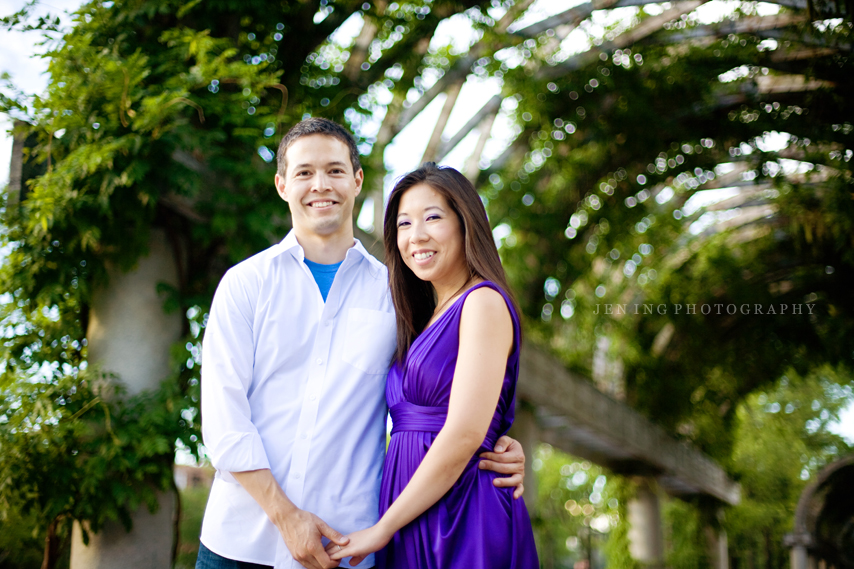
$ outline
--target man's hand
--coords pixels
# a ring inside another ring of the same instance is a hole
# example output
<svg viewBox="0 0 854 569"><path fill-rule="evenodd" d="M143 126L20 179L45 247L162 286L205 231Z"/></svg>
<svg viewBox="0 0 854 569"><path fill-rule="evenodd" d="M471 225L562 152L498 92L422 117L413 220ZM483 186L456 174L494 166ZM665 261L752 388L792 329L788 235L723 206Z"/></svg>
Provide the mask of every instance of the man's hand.
<svg viewBox="0 0 854 569"><path fill-rule="evenodd" d="M324 549L321 537L327 537L334 543L343 547L349 543L349 539L330 527L316 515L298 508L292 503L273 476L269 468L254 471L232 472L233 476L247 491L264 510L268 517L276 526L282 536L287 547L294 559L308 569L328 569L339 566L339 562L331 559Z"/></svg>
<svg viewBox="0 0 854 569"><path fill-rule="evenodd" d="M507 476L495 478L493 482L496 487L515 487L513 497L517 499L522 496L524 489L523 483L524 475L525 455L519 442L505 435L498 439L493 452L486 452L479 455L482 460L478 463L479 468L493 471Z"/></svg>
<svg viewBox="0 0 854 569"><path fill-rule="evenodd" d="M339 566L339 561L333 560L324 548L321 538L326 537L330 540L330 544L335 544L342 547L349 543L349 539L333 529L317 516L309 512L295 508L290 513L274 521L281 534L288 549L295 560L308 569L328 569Z"/></svg>

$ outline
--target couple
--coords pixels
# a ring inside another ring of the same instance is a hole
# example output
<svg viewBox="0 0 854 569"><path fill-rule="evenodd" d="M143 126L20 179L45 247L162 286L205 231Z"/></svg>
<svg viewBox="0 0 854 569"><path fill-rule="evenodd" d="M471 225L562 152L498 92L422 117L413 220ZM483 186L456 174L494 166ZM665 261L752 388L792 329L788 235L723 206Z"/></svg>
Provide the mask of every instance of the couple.
<svg viewBox="0 0 854 569"><path fill-rule="evenodd" d="M216 474L205 513L197 569L322 568L341 566L425 569L538 567L531 525L520 495L524 457L517 442L504 436L513 420L514 395L519 363L520 325L483 207L473 186L457 171L428 164L400 179L391 194L385 218L386 269L353 238L352 211L364 177L353 138L343 127L325 119L310 118L294 126L279 144L276 188L290 208L293 229L282 242L236 265L225 274L215 294L204 340L202 376L202 431ZM386 457L386 410L391 412L393 429Z"/></svg>

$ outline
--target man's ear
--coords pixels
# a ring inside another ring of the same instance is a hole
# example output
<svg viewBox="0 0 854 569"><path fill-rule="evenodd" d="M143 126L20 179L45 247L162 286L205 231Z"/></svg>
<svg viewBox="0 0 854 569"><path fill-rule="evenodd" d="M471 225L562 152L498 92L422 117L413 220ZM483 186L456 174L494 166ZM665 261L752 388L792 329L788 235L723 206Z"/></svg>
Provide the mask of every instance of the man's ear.
<svg viewBox="0 0 854 569"><path fill-rule="evenodd" d="M362 167L355 173L356 191L356 195L359 195L362 189L363 184L364 180L364 173Z"/></svg>
<svg viewBox="0 0 854 569"><path fill-rule="evenodd" d="M275 184L277 192L282 199L287 202L288 200L285 178L278 173L275 176Z"/></svg>

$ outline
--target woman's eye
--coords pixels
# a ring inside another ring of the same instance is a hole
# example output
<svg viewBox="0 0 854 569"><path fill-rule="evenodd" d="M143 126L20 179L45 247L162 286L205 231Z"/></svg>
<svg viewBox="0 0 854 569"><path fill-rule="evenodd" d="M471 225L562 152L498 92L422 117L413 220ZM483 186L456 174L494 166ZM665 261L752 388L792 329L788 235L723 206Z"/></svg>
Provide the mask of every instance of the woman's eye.
<svg viewBox="0 0 854 569"><path fill-rule="evenodd" d="M407 221L401 221L399 222L398 223L398 227L403 227L409 225L409 222Z"/></svg>
<svg viewBox="0 0 854 569"><path fill-rule="evenodd" d="M433 215L431 215L426 218L428 221L433 220L437 220L442 218L439 215L435 214Z"/></svg>

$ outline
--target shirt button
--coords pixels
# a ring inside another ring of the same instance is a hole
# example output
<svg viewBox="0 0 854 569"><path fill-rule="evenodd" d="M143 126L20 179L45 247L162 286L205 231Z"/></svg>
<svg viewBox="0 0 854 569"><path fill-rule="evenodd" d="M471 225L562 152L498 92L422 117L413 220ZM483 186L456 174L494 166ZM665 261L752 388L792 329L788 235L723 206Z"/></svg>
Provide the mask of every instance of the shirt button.
<svg viewBox="0 0 854 569"><path fill-rule="evenodd" d="M316 362L318 365L322 365L323 361L322 358L318 358L316 361Z"/></svg>
<svg viewBox="0 0 854 569"><path fill-rule="evenodd" d="M307 435L308 434L304 433L301 435L301 439L305 440L306 438L307 440Z"/></svg>
<svg viewBox="0 0 854 569"><path fill-rule="evenodd" d="M326 322L325 320L325 325L328 326L330 326L332 322L331 320L327 320Z"/></svg>
<svg viewBox="0 0 854 569"><path fill-rule="evenodd" d="M316 395L311 395L310 398L311 402L312 401L316 400Z"/></svg>
<svg viewBox="0 0 854 569"><path fill-rule="evenodd" d="M299 473L295 473L293 476L295 480L296 479L299 480L301 476Z"/></svg>

